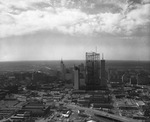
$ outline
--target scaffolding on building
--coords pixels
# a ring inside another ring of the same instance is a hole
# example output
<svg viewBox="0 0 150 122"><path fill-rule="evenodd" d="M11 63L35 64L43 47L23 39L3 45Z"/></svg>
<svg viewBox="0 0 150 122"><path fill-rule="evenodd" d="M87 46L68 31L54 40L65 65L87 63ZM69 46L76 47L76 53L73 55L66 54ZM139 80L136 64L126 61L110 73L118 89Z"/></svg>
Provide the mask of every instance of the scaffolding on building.
<svg viewBox="0 0 150 122"><path fill-rule="evenodd" d="M86 86L87 90L98 90L100 87L100 55L99 53L91 52L86 52Z"/></svg>

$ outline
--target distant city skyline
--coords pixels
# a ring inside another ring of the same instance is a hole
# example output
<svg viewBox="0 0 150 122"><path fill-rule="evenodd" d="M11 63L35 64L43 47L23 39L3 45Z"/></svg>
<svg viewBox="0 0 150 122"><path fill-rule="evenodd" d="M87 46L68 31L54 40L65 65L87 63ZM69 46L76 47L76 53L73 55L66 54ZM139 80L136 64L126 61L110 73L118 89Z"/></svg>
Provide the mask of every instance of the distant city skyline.
<svg viewBox="0 0 150 122"><path fill-rule="evenodd" d="M150 45L150 0L10 0L0 0L0 29L1 27L0 36L0 61L9 61L44 60L61 60L61 58L64 60L85 60L85 52L94 52L97 50L98 53L104 53L104 58L107 60L146 60L150 61L150 53L149 49Z"/></svg>

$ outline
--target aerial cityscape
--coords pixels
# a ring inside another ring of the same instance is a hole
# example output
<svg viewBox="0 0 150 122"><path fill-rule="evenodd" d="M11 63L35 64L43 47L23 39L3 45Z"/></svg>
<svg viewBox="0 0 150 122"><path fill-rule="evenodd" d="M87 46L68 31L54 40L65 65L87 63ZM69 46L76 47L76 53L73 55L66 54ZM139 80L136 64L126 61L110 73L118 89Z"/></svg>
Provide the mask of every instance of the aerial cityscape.
<svg viewBox="0 0 150 122"><path fill-rule="evenodd" d="M0 85L0 122L150 122L150 37L150 0L0 0Z"/></svg>
<svg viewBox="0 0 150 122"><path fill-rule="evenodd" d="M56 122L103 122L137 122L135 121L144 122L149 122L150 112L150 62L121 61L109 61L105 60L103 53L100 59L100 54L96 52L87 52L85 61L55 61L59 66L52 69L51 66L55 67L53 61L42 61L8 62L1 62L0 65L3 70L0 72L0 82L1 84L0 89L0 116L1 122ZM10 65L4 71L3 64ZM19 65L19 67L15 66Z"/></svg>

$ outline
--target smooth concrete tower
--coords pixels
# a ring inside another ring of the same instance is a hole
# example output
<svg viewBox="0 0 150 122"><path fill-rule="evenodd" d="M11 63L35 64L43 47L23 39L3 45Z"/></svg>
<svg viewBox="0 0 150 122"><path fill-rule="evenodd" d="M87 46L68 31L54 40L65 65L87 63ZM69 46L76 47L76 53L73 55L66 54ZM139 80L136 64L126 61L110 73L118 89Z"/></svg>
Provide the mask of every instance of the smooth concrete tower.
<svg viewBox="0 0 150 122"><path fill-rule="evenodd" d="M79 82L79 68L75 66L74 69L74 89L79 90L80 83Z"/></svg>
<svg viewBox="0 0 150 122"><path fill-rule="evenodd" d="M60 64L61 70L61 79L64 81L65 80L66 70L65 66L62 59L61 60Z"/></svg>
<svg viewBox="0 0 150 122"><path fill-rule="evenodd" d="M107 86L107 83L105 71L105 62L103 54L102 54L101 67L101 86L107 87L105 86Z"/></svg>

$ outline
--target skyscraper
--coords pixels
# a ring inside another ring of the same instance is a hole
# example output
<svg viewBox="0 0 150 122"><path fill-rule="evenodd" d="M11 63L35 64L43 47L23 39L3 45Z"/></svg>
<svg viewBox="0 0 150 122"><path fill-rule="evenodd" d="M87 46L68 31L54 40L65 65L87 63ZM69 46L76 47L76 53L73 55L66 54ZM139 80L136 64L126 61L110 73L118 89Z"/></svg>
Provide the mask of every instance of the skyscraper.
<svg viewBox="0 0 150 122"><path fill-rule="evenodd" d="M73 79L75 80L73 80L74 82L74 89L78 90L80 85L79 80L79 68L75 66L74 69L74 73L73 71L74 75Z"/></svg>
<svg viewBox="0 0 150 122"><path fill-rule="evenodd" d="M104 87L108 86L107 85L107 83L105 71L105 62L103 54L102 54L101 67L101 84L100 85Z"/></svg>
<svg viewBox="0 0 150 122"><path fill-rule="evenodd" d="M61 78L64 82L65 79L66 69L62 59L61 60L60 64L61 72Z"/></svg>
<svg viewBox="0 0 150 122"><path fill-rule="evenodd" d="M89 90L96 90L100 89L100 54L93 52L87 52L86 55L86 89Z"/></svg>

